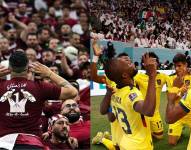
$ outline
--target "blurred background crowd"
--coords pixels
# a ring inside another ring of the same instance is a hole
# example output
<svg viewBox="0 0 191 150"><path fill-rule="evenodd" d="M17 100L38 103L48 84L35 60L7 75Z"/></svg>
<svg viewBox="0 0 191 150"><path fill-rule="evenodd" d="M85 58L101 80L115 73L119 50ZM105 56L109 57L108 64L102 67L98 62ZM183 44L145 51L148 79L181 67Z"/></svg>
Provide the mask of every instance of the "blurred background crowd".
<svg viewBox="0 0 191 150"><path fill-rule="evenodd" d="M161 48L180 49L187 50L191 49L191 1L189 0L131 0L117 0L119 1L111 0L94 0L87 2L90 10L91 31L92 29L91 36L96 37L100 39L106 39L131 43L136 47L155 48Z"/></svg>
<svg viewBox="0 0 191 150"><path fill-rule="evenodd" d="M75 107L75 109L79 108L81 109L76 112L81 115L71 122L71 129L72 135L79 141L79 149L89 149L89 139L90 137L88 128L90 129L90 109L89 86L90 72L89 51L90 47L89 20L88 14L87 1L77 0L13 0L0 0L0 63L8 67L8 61L10 54L16 50L21 49L26 52L30 64L31 63L38 61L47 66L52 70L69 81L78 89L79 93L75 100L79 103ZM63 103L60 101L49 100L45 105L44 111L42 114L42 131L47 133L48 125L48 118L64 110ZM46 82L50 82L50 79L41 79L37 74L29 73L28 78L31 80L42 80ZM83 130L85 132L78 132Z"/></svg>

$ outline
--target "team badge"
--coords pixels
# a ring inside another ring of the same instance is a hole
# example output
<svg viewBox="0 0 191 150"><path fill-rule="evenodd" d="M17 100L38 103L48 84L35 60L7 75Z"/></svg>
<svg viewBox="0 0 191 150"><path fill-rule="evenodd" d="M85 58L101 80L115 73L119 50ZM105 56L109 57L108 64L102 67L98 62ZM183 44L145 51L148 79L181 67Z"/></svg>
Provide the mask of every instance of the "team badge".
<svg viewBox="0 0 191 150"><path fill-rule="evenodd" d="M185 80L185 83L188 87L190 84L190 80Z"/></svg>
<svg viewBox="0 0 191 150"><path fill-rule="evenodd" d="M161 85L161 80L159 78L157 81L158 85Z"/></svg>
<svg viewBox="0 0 191 150"><path fill-rule="evenodd" d="M129 95L129 99L132 101L134 101L134 100L137 96L137 94L136 93L132 93Z"/></svg>

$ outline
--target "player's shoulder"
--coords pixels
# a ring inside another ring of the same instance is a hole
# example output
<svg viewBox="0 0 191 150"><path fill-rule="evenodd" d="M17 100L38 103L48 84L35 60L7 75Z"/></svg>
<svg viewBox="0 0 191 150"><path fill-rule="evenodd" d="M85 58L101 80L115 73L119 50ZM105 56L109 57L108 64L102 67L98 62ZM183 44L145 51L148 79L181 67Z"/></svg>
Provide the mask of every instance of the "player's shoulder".
<svg viewBox="0 0 191 150"><path fill-rule="evenodd" d="M143 78L147 76L146 73L142 72L140 72L136 74L134 78L136 80Z"/></svg>

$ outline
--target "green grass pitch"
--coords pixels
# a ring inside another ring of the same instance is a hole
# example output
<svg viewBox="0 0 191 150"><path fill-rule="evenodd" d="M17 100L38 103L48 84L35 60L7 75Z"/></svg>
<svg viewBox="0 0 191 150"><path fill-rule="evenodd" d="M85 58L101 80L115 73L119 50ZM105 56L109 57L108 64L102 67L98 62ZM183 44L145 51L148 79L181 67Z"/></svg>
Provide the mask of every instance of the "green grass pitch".
<svg viewBox="0 0 191 150"><path fill-rule="evenodd" d="M190 135L190 131L188 127L184 128L183 133L180 140L176 146L169 146L167 141L168 135L167 136L168 126L164 120L166 108L167 99L166 98L166 94L164 93L162 93L161 98L161 104L160 111L162 116L164 128L164 135L163 139L159 141L153 140L154 144L154 150L186 150ZM95 136L98 131L110 131L110 126L106 116L104 116L100 115L99 110L99 106L103 96L97 96L95 97L91 97L91 139ZM106 148L102 145L91 145L91 150L106 150Z"/></svg>

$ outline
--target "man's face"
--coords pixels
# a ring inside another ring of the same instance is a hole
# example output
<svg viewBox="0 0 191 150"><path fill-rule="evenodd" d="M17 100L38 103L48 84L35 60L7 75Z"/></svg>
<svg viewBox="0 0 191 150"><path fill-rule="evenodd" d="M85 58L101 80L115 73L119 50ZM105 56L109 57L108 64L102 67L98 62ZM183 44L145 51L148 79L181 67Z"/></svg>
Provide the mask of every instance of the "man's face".
<svg viewBox="0 0 191 150"><path fill-rule="evenodd" d="M49 42L49 48L53 49L53 50L57 48L59 41L58 39L51 39Z"/></svg>
<svg viewBox="0 0 191 150"><path fill-rule="evenodd" d="M9 47L9 42L6 38L2 38L1 40L0 38L0 50L3 51L8 51Z"/></svg>
<svg viewBox="0 0 191 150"><path fill-rule="evenodd" d="M119 60L121 65L120 65L123 69L124 71L122 72L126 73L132 78L137 74L137 70L134 64L134 62L133 64L128 56L124 56L126 57L122 57L120 58L119 56L118 60Z"/></svg>
<svg viewBox="0 0 191 150"><path fill-rule="evenodd" d="M71 27L68 25L62 25L61 29L61 33L64 34L69 34L71 31Z"/></svg>
<svg viewBox="0 0 191 150"><path fill-rule="evenodd" d="M61 114L67 117L68 118L70 123L73 123L79 120L80 114L80 110L78 104L76 103L77 102L71 99L68 100L64 101L62 106L61 109Z"/></svg>
<svg viewBox="0 0 191 150"><path fill-rule="evenodd" d="M42 41L48 41L50 37L49 31L47 30L42 30L42 33L40 35Z"/></svg>
<svg viewBox="0 0 191 150"><path fill-rule="evenodd" d="M90 80L91 74L91 70L89 66L87 69L82 70L82 76L85 80L86 79Z"/></svg>
<svg viewBox="0 0 191 150"><path fill-rule="evenodd" d="M53 62L54 60L54 54L50 51L44 51L42 54L42 59L43 63L49 62Z"/></svg>
<svg viewBox="0 0 191 150"><path fill-rule="evenodd" d="M74 100L70 99L65 101L64 102L62 106L61 114L73 113L80 112L79 106L78 105Z"/></svg>
<svg viewBox="0 0 191 150"><path fill-rule="evenodd" d="M69 8L64 8L63 11L63 16L69 16L70 11Z"/></svg>
<svg viewBox="0 0 191 150"><path fill-rule="evenodd" d="M58 69L58 67L54 66L50 67L49 67L51 71L52 71L57 74L59 74Z"/></svg>
<svg viewBox="0 0 191 150"><path fill-rule="evenodd" d="M54 135L55 136L58 138L62 140L67 140L69 136L69 133L70 129L68 120L64 118L61 118L57 120L52 127L52 132Z"/></svg>
<svg viewBox="0 0 191 150"><path fill-rule="evenodd" d="M87 16L86 13L80 13L80 19L79 17L80 22L86 22L87 24L88 18Z"/></svg>
<svg viewBox="0 0 191 150"><path fill-rule="evenodd" d="M187 63L179 62L178 62L174 64L176 73L178 76L184 76L187 72Z"/></svg>
<svg viewBox="0 0 191 150"><path fill-rule="evenodd" d="M88 59L87 55L83 55L79 56L78 60L78 64L81 65L83 63L87 62L88 60Z"/></svg>
<svg viewBox="0 0 191 150"><path fill-rule="evenodd" d="M33 49L30 48L26 50L26 54L28 59L30 60L28 61L35 62L36 60L36 53L34 49Z"/></svg>
<svg viewBox="0 0 191 150"><path fill-rule="evenodd" d="M80 44L80 36L77 34L73 34L71 41L71 44L75 46L78 46L76 45Z"/></svg>
<svg viewBox="0 0 191 150"><path fill-rule="evenodd" d="M29 35L26 41L27 46L31 48L36 48L36 47L38 44L38 40L36 35Z"/></svg>
<svg viewBox="0 0 191 150"><path fill-rule="evenodd" d="M10 40L16 40L17 36L16 30L15 29L11 29L9 30L8 30L7 34L7 38Z"/></svg>
<svg viewBox="0 0 191 150"><path fill-rule="evenodd" d="M22 15L23 14L25 13L27 8L26 5L27 4L22 3L24 4L20 4L19 7L19 11Z"/></svg>
<svg viewBox="0 0 191 150"><path fill-rule="evenodd" d="M35 22L38 26L41 22L41 19L39 15L37 14L33 14L32 16L32 20L31 18L32 22Z"/></svg>
<svg viewBox="0 0 191 150"><path fill-rule="evenodd" d="M31 33L36 33L37 31L37 27L36 23L32 22L28 24L28 31Z"/></svg>

